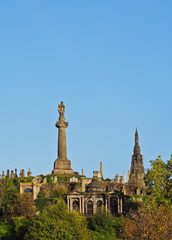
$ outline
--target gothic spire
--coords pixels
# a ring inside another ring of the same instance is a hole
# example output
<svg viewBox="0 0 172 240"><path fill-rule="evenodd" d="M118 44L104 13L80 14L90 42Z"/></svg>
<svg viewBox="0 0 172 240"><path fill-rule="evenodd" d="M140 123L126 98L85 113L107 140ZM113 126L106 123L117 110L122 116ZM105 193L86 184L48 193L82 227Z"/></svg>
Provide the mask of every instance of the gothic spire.
<svg viewBox="0 0 172 240"><path fill-rule="evenodd" d="M140 150L139 141L137 128L136 127L135 138L135 143L134 150L134 154L140 154Z"/></svg>
<svg viewBox="0 0 172 240"><path fill-rule="evenodd" d="M128 183L141 188L145 186L144 179L143 181L144 174L143 159L141 153L140 155L140 150L138 134L137 128L136 127L135 135L135 139L134 152L132 156L132 159L130 173Z"/></svg>
<svg viewBox="0 0 172 240"><path fill-rule="evenodd" d="M138 134L137 129L136 127L135 136L135 145L138 145L139 143Z"/></svg>

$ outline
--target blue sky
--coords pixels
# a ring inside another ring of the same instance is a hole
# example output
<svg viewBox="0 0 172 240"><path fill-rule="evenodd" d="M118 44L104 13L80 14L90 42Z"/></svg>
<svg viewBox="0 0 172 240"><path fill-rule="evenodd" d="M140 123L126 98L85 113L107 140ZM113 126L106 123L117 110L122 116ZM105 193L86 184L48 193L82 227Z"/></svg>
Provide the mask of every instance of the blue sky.
<svg viewBox="0 0 172 240"><path fill-rule="evenodd" d="M92 176L92 172L99 169L99 162L103 162L104 177L113 178L116 173L121 175L130 168L131 156L133 152L135 127L138 128L141 152L144 156L144 165L146 169L150 166L149 161L154 159L160 154L164 160L169 159L172 152L172 112L171 108L172 98L172 14L172 1L99 1L43 1L13 1L0 1L0 121L0 171L14 168L27 170L30 166L33 175L51 173L54 161L57 157L57 138L58 134L55 124L58 118L58 103L63 100L66 107L66 120L70 122L67 131L67 154L72 164L73 170L81 172L82 167L86 176Z"/></svg>

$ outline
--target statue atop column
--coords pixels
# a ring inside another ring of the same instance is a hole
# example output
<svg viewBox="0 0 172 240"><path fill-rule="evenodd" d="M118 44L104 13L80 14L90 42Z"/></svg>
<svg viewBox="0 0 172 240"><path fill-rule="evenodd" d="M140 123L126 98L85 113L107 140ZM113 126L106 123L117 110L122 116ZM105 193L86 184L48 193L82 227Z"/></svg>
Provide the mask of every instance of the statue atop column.
<svg viewBox="0 0 172 240"><path fill-rule="evenodd" d="M65 110L65 106L62 101L58 106L59 117L59 121L56 122L56 126L58 129L58 154L57 152L58 157L56 161L55 159L53 174L73 174L73 170L71 168L71 164L70 160L67 159L66 141L66 129L68 126L68 122L65 122L65 118L64 116Z"/></svg>
<svg viewBox="0 0 172 240"><path fill-rule="evenodd" d="M64 121L65 120L64 116L65 108L65 104L64 106L63 101L61 101L61 104L58 104L59 120L60 121Z"/></svg>

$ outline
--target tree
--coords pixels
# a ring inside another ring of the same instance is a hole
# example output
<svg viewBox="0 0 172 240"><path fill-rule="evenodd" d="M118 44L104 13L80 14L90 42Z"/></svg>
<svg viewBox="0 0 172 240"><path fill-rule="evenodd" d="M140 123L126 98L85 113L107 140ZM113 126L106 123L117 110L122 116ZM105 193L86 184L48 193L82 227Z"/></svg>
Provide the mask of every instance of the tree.
<svg viewBox="0 0 172 240"><path fill-rule="evenodd" d="M18 191L16 187L13 182L13 180L6 177L6 178L2 180L1 178L0 181L0 207L4 206L5 212L6 214L10 214L11 210L11 207L14 202L16 198L16 193L17 195Z"/></svg>
<svg viewBox="0 0 172 240"><path fill-rule="evenodd" d="M17 217L10 217L12 218L7 218L3 221L0 221L0 239L5 240L23 240L23 238L25 234L27 231L29 224L29 220L23 219L25 218Z"/></svg>
<svg viewBox="0 0 172 240"><path fill-rule="evenodd" d="M133 219L129 218L125 218L125 221L122 230L125 236L124 240L125 239L132 240L148 240L146 239L153 240L157 240L172 239L172 213L169 209L162 205L157 205L156 203L152 203L150 204L142 204L138 212L134 212Z"/></svg>
<svg viewBox="0 0 172 240"><path fill-rule="evenodd" d="M28 233L26 234L24 239L29 240L44 240L49 239L49 240L53 239L54 240L58 239L65 240L87 240L88 238L87 226L85 218L82 216L77 212L68 212L67 207L63 199L58 199L56 204L55 205L51 205L49 206L40 213L36 218L32 220L32 223L28 230Z"/></svg>
<svg viewBox="0 0 172 240"><path fill-rule="evenodd" d="M110 214L108 213L104 207L102 207L98 209L94 217L92 218L88 218L89 240L111 240L116 239L116 235L120 235L120 229L122 225L122 220L119 218L115 218Z"/></svg>
<svg viewBox="0 0 172 240"><path fill-rule="evenodd" d="M145 179L145 181L148 187L148 189L153 195L155 199L159 204L163 203L164 204L170 205L171 204L172 188L172 157L166 164L161 158L161 156L157 156L159 157L155 160L154 161L150 161L151 163L151 169L148 170Z"/></svg>
<svg viewBox="0 0 172 240"><path fill-rule="evenodd" d="M16 216L23 217L29 219L34 216L36 211L35 202L34 202L32 194L28 193L25 193L21 194L17 194L13 204L12 204L11 208L11 212L12 216Z"/></svg>

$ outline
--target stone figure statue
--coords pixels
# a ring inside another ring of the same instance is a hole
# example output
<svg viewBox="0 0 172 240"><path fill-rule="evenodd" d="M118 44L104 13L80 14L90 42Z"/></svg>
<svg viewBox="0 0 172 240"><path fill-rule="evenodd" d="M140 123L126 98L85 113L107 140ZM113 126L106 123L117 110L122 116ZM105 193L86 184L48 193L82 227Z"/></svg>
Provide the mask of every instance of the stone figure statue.
<svg viewBox="0 0 172 240"><path fill-rule="evenodd" d="M65 105L64 106L63 101L61 101L61 104L58 104L59 120L64 119Z"/></svg>

